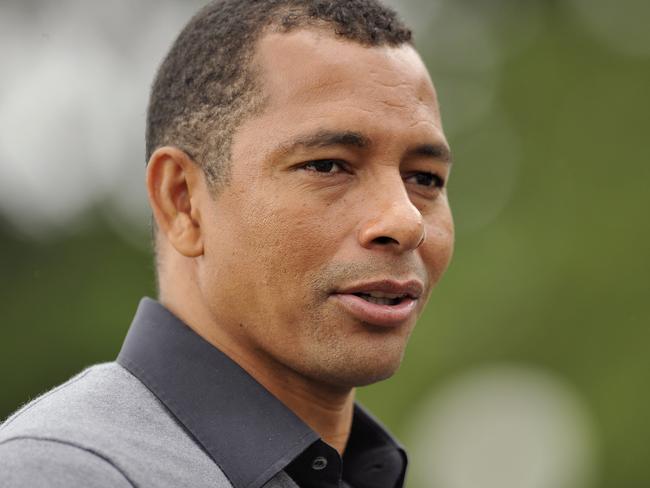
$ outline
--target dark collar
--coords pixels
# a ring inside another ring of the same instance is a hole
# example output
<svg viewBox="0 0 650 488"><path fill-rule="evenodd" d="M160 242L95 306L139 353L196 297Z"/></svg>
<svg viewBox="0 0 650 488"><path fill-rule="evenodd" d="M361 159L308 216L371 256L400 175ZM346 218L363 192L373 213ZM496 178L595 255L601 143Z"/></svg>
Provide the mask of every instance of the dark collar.
<svg viewBox="0 0 650 488"><path fill-rule="evenodd" d="M341 477L354 488L393 488L402 486L406 462L405 452L382 427L360 407L356 405L351 435L343 459L290 410L226 355L206 341L155 300L144 298L140 304L118 357L117 361L146 385L180 422L223 471L235 488L258 488L284 468L302 486L337 486Z"/></svg>

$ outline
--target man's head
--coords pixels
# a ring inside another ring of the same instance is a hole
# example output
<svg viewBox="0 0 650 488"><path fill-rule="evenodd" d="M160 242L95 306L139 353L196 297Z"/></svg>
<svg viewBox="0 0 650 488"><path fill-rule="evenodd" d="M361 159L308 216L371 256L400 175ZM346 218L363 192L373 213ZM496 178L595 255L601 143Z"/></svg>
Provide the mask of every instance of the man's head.
<svg viewBox="0 0 650 488"><path fill-rule="evenodd" d="M448 266L453 246L453 225L445 188L451 162L441 124L436 95L425 67L410 42L410 33L390 12L372 1L234 1L212 3L192 20L172 49L173 63L163 66L154 85L148 131L150 158L147 177L149 196L158 227L162 253L160 273L161 300L183 319L251 371L278 373L343 388L370 383L390 376L399 365L409 335L432 289ZM173 55L179 44L185 45L186 59ZM232 58L224 59L223 52L240 43ZM192 47L193 42L204 42L208 48ZM192 59L194 49L203 53Z"/></svg>
<svg viewBox="0 0 650 488"><path fill-rule="evenodd" d="M203 167L209 182L213 188L227 181L232 137L236 128L245 118L261 108L264 98L257 71L259 67L252 63L256 44L261 35L270 31L285 32L308 27L321 27L343 38L368 46L390 45L397 46L411 41L411 32L399 21L394 12L371 0L224 0L211 2L195 15L179 35L160 67L152 88L148 114L146 138L147 161L158 146L173 145L182 149Z"/></svg>

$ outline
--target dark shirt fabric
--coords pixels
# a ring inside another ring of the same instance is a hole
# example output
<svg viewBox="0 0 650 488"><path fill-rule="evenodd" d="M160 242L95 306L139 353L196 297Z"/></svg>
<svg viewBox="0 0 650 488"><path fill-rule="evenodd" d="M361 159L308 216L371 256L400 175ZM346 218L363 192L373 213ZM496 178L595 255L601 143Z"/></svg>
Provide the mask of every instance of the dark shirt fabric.
<svg viewBox="0 0 650 488"><path fill-rule="evenodd" d="M140 304L118 357L116 361L139 379L169 410L222 470L235 488L258 488L282 470L286 471L301 488L402 488L407 462L406 452L378 422L357 404L354 411L351 433L343 458L289 409L230 358L201 337L157 301L145 297Z"/></svg>

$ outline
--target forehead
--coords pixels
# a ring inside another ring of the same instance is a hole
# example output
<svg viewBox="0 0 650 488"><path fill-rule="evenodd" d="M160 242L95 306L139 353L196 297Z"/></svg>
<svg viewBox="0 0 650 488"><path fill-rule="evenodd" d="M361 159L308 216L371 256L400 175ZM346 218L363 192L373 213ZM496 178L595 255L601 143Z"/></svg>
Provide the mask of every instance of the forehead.
<svg viewBox="0 0 650 488"><path fill-rule="evenodd" d="M442 131L436 95L427 70L416 51L409 45L367 47L354 42L337 38L328 32L317 29L302 29L286 33L271 32L263 36L257 46L254 63L259 72L265 99L265 114L271 118L275 114L279 125L299 125L303 123L336 120L341 123L378 122L386 129L396 129L400 126L419 126L424 130Z"/></svg>

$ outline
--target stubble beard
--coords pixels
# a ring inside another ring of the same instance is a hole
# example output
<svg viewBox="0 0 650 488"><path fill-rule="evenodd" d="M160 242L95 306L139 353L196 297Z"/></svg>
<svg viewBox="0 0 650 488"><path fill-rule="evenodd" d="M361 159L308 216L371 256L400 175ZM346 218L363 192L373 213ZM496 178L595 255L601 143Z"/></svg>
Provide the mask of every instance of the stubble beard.
<svg viewBox="0 0 650 488"><path fill-rule="evenodd" d="M315 381L335 388L346 389L367 385L390 378L398 369L403 358L407 342L414 324L405 324L398 329L386 328L363 323L348 316L330 300L313 307L307 320L307 324L303 324L303 345L297 358L298 363L295 368L301 374Z"/></svg>

